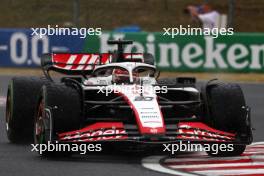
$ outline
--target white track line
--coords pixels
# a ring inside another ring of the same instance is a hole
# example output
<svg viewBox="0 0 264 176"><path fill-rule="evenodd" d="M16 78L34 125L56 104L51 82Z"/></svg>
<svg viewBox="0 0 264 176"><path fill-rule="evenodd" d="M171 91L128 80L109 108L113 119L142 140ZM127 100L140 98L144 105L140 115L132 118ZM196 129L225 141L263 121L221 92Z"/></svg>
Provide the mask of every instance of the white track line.
<svg viewBox="0 0 264 176"><path fill-rule="evenodd" d="M5 105L6 101L6 97L2 96L0 96L0 107L6 106Z"/></svg>
<svg viewBox="0 0 264 176"><path fill-rule="evenodd" d="M259 145L264 145L264 142L255 142L250 145L254 147L256 146Z"/></svg>
<svg viewBox="0 0 264 176"><path fill-rule="evenodd" d="M179 161L175 161L176 158L175 158L170 158L166 159L166 163L175 162L181 162L196 161L211 161L224 160L221 158L217 157L213 158L215 157L205 156L207 157L196 158L177 158L178 159L179 159ZM236 157L226 157L226 160L235 160L233 161L243 159L248 159L251 157L247 156L240 156ZM188 157L188 155L185 156Z"/></svg>
<svg viewBox="0 0 264 176"><path fill-rule="evenodd" d="M179 163L192 161L196 162L197 161L214 161L223 160L223 158L218 157L212 158L214 157L210 157L206 158L178 158L176 159L179 159L179 161L175 161L176 158L172 158L165 159L167 164L181 162ZM244 159L264 159L264 156L258 155L254 155L256 156L246 156L230 157L225 157L225 160L234 161ZM186 157L188 157L187 155Z"/></svg>
<svg viewBox="0 0 264 176"><path fill-rule="evenodd" d="M215 170L199 171L195 171L194 173L205 175L210 175L208 176L215 175L236 175L251 174L251 175L256 174L262 174L264 173L264 169L239 169L233 170L227 169L229 170Z"/></svg>
<svg viewBox="0 0 264 176"><path fill-rule="evenodd" d="M170 169L167 168L162 166L159 162L160 160L164 158L164 156L149 156L151 157L147 157L142 159L142 163L143 167L144 167L148 169L164 173L168 174L184 176L197 176L197 174L187 173L180 171L178 171Z"/></svg>
<svg viewBox="0 0 264 176"><path fill-rule="evenodd" d="M197 168L205 168L222 167L227 167L244 166L258 166L262 165L263 167L264 163L264 162L258 162L250 163L246 162L248 163L232 163L216 164L197 164L193 165L195 164L189 165L172 165L169 167L176 169L180 169Z"/></svg>

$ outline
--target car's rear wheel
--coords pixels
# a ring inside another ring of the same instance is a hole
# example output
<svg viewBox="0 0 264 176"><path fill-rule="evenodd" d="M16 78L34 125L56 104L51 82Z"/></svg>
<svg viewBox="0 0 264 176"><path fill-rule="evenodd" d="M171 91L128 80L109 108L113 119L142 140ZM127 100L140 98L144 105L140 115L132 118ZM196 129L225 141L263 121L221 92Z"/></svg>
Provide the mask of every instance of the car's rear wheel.
<svg viewBox="0 0 264 176"><path fill-rule="evenodd" d="M196 87L196 83L195 78L187 77L173 77L175 78L171 77L173 78L161 78L157 79L157 83L161 85L164 85L172 87L194 87L194 88Z"/></svg>
<svg viewBox="0 0 264 176"><path fill-rule="evenodd" d="M149 53L143 53L144 63L152 65L155 65L155 60L153 55Z"/></svg>
<svg viewBox="0 0 264 176"><path fill-rule="evenodd" d="M223 131L237 134L238 137L240 134L244 134L248 133L248 126L245 111L246 106L244 96L242 90L238 84L228 83L215 83L210 86L206 89L207 103L208 109L206 122L211 126L215 128ZM241 144L242 145L233 144L233 151L219 151L217 154L212 151L208 151L207 153L212 156L236 156L241 155L244 151L247 145Z"/></svg>
<svg viewBox="0 0 264 176"><path fill-rule="evenodd" d="M79 94L77 90L71 87L69 87L63 84L50 84L42 87L37 110L35 115L34 132L34 140L35 144L48 145L48 143L55 144L58 139L58 134L62 132L66 132L79 129L80 125L81 115L81 104ZM54 156L67 156L71 154L71 151L55 151L57 150L49 151L46 150L39 154L47 157Z"/></svg>
<svg viewBox="0 0 264 176"><path fill-rule="evenodd" d="M11 80L9 84L7 93L6 110L5 120L6 122L6 130L7 136L10 142L15 143L20 143L29 142L33 141L33 123L34 111L37 104L37 97L42 86L50 82L44 78L32 77L16 77Z"/></svg>

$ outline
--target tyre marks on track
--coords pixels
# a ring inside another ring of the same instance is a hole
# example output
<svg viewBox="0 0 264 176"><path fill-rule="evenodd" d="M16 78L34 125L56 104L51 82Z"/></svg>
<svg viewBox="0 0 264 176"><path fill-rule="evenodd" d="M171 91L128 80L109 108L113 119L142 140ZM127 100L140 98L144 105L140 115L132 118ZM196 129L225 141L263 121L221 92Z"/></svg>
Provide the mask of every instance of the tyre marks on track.
<svg viewBox="0 0 264 176"><path fill-rule="evenodd" d="M258 142L260 143L255 143L247 147L246 151L241 156L235 157L212 157L208 156L205 152L198 152L186 154L182 154L178 155L173 158L158 156L152 156L142 159L142 165L147 168L153 170L165 173L176 175L181 175L185 176L194 175L222 175L226 176L233 175L253 176L258 175L264 175L264 142Z"/></svg>

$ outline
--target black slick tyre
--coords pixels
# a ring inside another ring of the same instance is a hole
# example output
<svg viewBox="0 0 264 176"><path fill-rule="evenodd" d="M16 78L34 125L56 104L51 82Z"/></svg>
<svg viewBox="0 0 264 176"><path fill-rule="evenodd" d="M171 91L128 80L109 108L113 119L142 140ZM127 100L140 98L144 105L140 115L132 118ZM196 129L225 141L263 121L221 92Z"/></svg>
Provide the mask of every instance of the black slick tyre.
<svg viewBox="0 0 264 176"><path fill-rule="evenodd" d="M76 130L80 128L81 107L81 103L78 91L71 87L67 86L63 84L56 84L52 84L46 85L42 87L39 99L39 101L35 117L34 129L34 140L35 144L47 144L49 143L54 144L58 139L58 134L62 132L67 132L72 130ZM68 156L72 153L69 151L44 151L41 155L46 157L61 156Z"/></svg>
<svg viewBox="0 0 264 176"><path fill-rule="evenodd" d="M8 86L6 106L5 123L6 121L6 130L7 136L10 142L15 143L27 143L33 141L33 127L34 111L37 104L37 99L39 92L41 88L44 84L48 84L49 81L44 78L34 77L14 77L10 82Z"/></svg>
<svg viewBox="0 0 264 176"><path fill-rule="evenodd" d="M246 107L244 96L242 90L238 84L230 83L215 83L206 90L207 97L209 114L206 121L211 126L219 130L232 133L239 134L247 133L248 126L246 117L244 109L242 109ZM237 156L241 155L244 151L247 145L243 144L239 145L240 144L233 144L233 150L225 151L220 151L217 153L210 151L206 152L212 156Z"/></svg>

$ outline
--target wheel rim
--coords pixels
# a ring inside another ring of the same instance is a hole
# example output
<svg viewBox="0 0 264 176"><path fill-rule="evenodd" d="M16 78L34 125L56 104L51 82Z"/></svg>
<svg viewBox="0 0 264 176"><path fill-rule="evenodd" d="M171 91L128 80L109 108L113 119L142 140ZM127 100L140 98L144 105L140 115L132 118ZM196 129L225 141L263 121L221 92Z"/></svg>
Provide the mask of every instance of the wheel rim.
<svg viewBox="0 0 264 176"><path fill-rule="evenodd" d="M45 139L45 133L44 118L43 120L44 114L44 102L42 99L39 105L36 118L35 123L35 130L34 128L35 132L34 131L35 135L35 143L39 143L40 144L44 143Z"/></svg>

